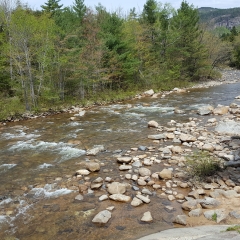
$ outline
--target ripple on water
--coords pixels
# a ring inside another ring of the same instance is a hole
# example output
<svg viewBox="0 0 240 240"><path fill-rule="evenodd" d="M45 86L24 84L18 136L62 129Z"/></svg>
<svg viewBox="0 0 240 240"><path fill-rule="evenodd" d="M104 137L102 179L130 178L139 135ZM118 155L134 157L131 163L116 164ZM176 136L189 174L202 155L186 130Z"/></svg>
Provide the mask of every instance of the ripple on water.
<svg viewBox="0 0 240 240"><path fill-rule="evenodd" d="M32 133L28 134L26 133L22 130L16 130L16 133L3 133L1 136L6 139L8 139L6 140L20 138L31 139L36 138L41 136L42 135Z"/></svg>
<svg viewBox="0 0 240 240"><path fill-rule="evenodd" d="M44 163L40 165L39 164L38 168L41 169L49 168L55 166L52 164Z"/></svg>
<svg viewBox="0 0 240 240"><path fill-rule="evenodd" d="M1 166L0 164L0 169L8 170L16 166L18 164L2 164Z"/></svg>
<svg viewBox="0 0 240 240"><path fill-rule="evenodd" d="M47 184L42 188L33 188L30 193L33 194L34 194L34 198L55 198L64 195L70 194L71 193L75 191L66 188L56 189L55 190L56 186L55 184Z"/></svg>
<svg viewBox="0 0 240 240"><path fill-rule="evenodd" d="M57 142L34 141L34 139L26 141L19 141L8 149L10 151L21 151L28 150L29 152L29 149L42 152L49 151L47 152L52 152L56 154L58 154L62 157L56 159L56 161L60 161L60 162L68 160L72 158L80 157L86 153L86 151L81 149L75 148L74 148L72 144L69 144L61 142L57 143Z"/></svg>

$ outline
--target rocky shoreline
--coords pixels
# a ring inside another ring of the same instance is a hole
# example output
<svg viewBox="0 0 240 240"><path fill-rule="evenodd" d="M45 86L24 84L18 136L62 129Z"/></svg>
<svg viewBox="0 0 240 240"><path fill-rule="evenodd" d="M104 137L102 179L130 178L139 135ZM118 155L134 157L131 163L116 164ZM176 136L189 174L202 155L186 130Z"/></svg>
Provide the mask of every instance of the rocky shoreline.
<svg viewBox="0 0 240 240"><path fill-rule="evenodd" d="M231 222L240 223L240 213L239 209L240 187L240 105L233 103L229 106L218 106L214 108L210 106L203 107L198 111L199 115L209 115L210 117L204 125L201 118L190 118L188 123L178 123L172 119L168 124L168 127L161 126L155 121L150 121L147 127L156 129L156 134L152 135L148 135L148 137L156 147L147 147L143 146L129 149L126 154L114 156L119 166L120 177L122 176L123 182L117 182L108 177L104 179L100 177L92 179L90 173L99 171L101 167L101 163L96 161L91 161L87 163L82 163L82 168L76 172L73 179L82 180L84 183L78 186L79 192L75 199L80 201L84 199L84 195L100 189L105 186L104 190L105 194L99 196L99 201L110 200L129 204L133 207L137 207L151 202L151 195L156 194L167 199L171 202L176 201L180 204L184 214L174 216L172 222L186 226L192 225L196 218L203 216L206 224L213 221L217 223L222 223ZM196 181L192 178L188 176L186 169L187 165L187 158L192 152L198 150L207 152L212 156L221 160L223 166L222 170L207 178L202 182ZM92 222L100 224L106 224L114 213L113 208L110 206L99 213L93 218ZM151 223L154 219L150 209L141 216L141 221ZM162 169L159 173L151 171L152 166L162 164ZM165 207L169 212L174 212L174 208L170 205ZM89 155L95 155L99 152L95 150L87 154ZM179 189L185 189L186 194L179 193ZM222 124L225 124L230 128L218 127ZM136 194L130 194L129 189L133 189ZM166 146L158 148L159 144ZM236 96L236 100L240 99L240 96ZM215 127L215 130L208 130ZM143 152L139 156L139 151Z"/></svg>
<svg viewBox="0 0 240 240"><path fill-rule="evenodd" d="M194 84L194 86L190 88L186 88L182 89L176 88L171 91L167 91L155 93L154 94L153 90L147 91L143 93L139 94L131 99L144 97L148 96L157 97L161 96L164 98L166 95L171 94L175 92L181 93L182 92L186 92L193 88L206 88L223 84L228 84L235 83L240 81L240 70L226 69L224 70L218 70L221 72L222 76L220 79L208 81L204 81ZM45 117L53 115L55 115L63 113L74 113L78 116L85 113L85 110L91 109L93 107L97 106L97 104L94 104L87 107L77 106L72 106L68 108L64 108L60 110L56 110L50 109L47 111L42 113L36 114L29 112L16 116L12 116L7 118L7 119L0 121L0 125L5 125L9 122L17 122L30 119L35 119L41 117ZM101 105L105 105L103 104L98 104ZM114 103L116 102L111 102ZM110 104L112 103L107 103Z"/></svg>

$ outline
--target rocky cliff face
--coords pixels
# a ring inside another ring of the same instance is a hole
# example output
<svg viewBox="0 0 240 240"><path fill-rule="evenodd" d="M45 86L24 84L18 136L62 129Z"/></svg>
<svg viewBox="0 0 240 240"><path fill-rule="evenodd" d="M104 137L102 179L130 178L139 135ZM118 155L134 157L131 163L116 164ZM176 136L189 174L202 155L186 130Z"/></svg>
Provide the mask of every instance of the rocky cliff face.
<svg viewBox="0 0 240 240"><path fill-rule="evenodd" d="M199 8L200 21L203 23L207 23L208 25L210 22L210 27L213 28L221 27L225 27L229 29L233 28L235 25L235 27L240 26L240 8L220 9L214 8L210 8L204 7L206 8Z"/></svg>
<svg viewBox="0 0 240 240"><path fill-rule="evenodd" d="M219 27L225 27L229 29L231 29L235 26L240 26L240 16L238 17L236 17L232 18L231 15L225 15L215 18L212 19L211 22L212 23L214 28Z"/></svg>

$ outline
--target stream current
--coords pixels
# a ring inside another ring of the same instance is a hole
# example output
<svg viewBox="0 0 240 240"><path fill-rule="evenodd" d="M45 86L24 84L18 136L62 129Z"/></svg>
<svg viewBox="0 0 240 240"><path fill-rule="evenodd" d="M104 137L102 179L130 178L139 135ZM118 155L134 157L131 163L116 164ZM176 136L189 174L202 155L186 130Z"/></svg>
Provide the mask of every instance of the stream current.
<svg viewBox="0 0 240 240"><path fill-rule="evenodd" d="M110 200L99 202L98 197L105 193L105 187L90 194L85 195L83 201L74 200L78 193L77 186L84 180L73 180L73 176L80 167L79 163L90 160L98 159L103 165L99 173L90 173L90 182L100 176L104 179L110 176L114 181L127 182L123 179L126 172L119 172L116 160L115 153L124 153L133 147L146 146L152 146L156 148L154 156L159 157L157 149L162 146L166 146L166 143L154 144L148 139L146 135L155 134L156 130L147 128L148 121L154 120L164 127L172 119L178 122L187 122L190 117L199 117L196 110L201 106L209 104L215 107L219 104L228 105L234 101L238 103L234 98L240 94L240 83L233 83L202 89L192 89L185 93L172 93L163 98L141 98L112 105L90 108L83 117L77 117L75 121L69 120L74 114L60 114L44 118L40 118L14 123L10 123L0 128L0 239L22 239L26 240L41 239L86 239L91 240L104 239L108 240L115 239L134 239L158 231L173 227L172 216L182 212L178 203L169 201L161 196L156 190L151 197L151 203L135 208L128 203L118 203ZM105 226L94 225L91 221L96 214L110 206L114 206L111 219ZM96 145L103 145L105 150L96 156L86 156L86 149L91 149ZM140 220L144 212L149 211L153 214L154 222L144 225ZM184 110L185 114L174 114L175 107ZM152 166L152 170L156 172L162 170L162 164L158 166ZM174 206L174 211L166 211L165 205ZM134 190L130 188L126 194L134 197ZM200 117L206 120L212 116ZM138 155L146 153L137 150ZM138 185L132 181L132 185Z"/></svg>

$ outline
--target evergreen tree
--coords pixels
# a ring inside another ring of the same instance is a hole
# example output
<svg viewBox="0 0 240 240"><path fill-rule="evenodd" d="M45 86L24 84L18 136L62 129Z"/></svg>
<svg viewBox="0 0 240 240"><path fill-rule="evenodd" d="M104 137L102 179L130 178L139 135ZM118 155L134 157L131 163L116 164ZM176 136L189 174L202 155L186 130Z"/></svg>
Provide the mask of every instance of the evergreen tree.
<svg viewBox="0 0 240 240"><path fill-rule="evenodd" d="M144 4L143 13L143 18L145 21L146 22L150 24L154 24L156 22L157 18L157 2L154 0L146 0L148 1Z"/></svg>
<svg viewBox="0 0 240 240"><path fill-rule="evenodd" d="M58 13L59 9L60 11L63 5L61 5L59 4L60 0L48 0L48 2L44 3L46 5L41 5L41 9L42 8L44 12L52 14L50 15L53 16L56 14L57 11Z"/></svg>
<svg viewBox="0 0 240 240"><path fill-rule="evenodd" d="M73 9L76 13L78 17L80 20L81 22L83 18L86 13L86 7L84 3L84 0L75 0L73 7Z"/></svg>
<svg viewBox="0 0 240 240"><path fill-rule="evenodd" d="M169 52L170 62L174 63L174 68L179 70L179 77L187 79L198 79L200 76L200 69L204 67L204 60L206 57L206 53L203 45L201 41L201 31L199 28L199 19L198 10L191 5L191 7L187 2L183 1L180 8L177 10L177 14L173 17L171 26L173 33L173 37L172 42L174 43L172 47Z"/></svg>

